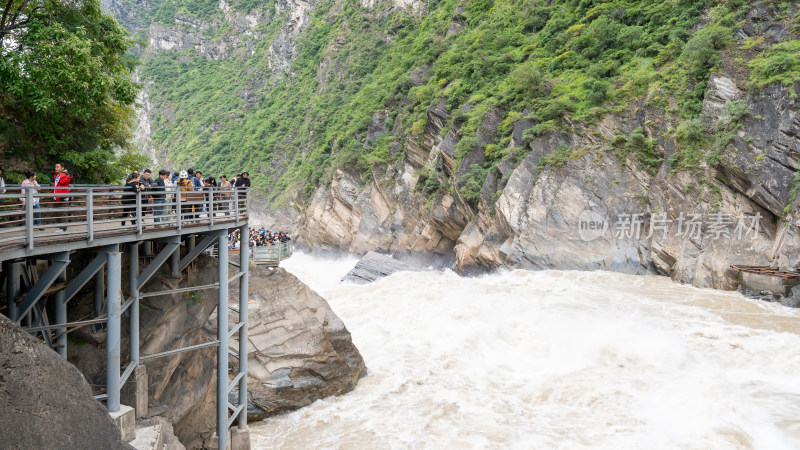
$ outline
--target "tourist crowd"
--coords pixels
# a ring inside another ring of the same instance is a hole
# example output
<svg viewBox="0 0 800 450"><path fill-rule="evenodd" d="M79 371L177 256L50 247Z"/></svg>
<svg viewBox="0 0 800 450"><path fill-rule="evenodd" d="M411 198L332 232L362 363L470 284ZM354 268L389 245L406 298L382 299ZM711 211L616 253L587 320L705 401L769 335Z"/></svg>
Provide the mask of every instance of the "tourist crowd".
<svg viewBox="0 0 800 450"><path fill-rule="evenodd" d="M191 169L178 171L159 170L156 177L149 168L140 173L134 170L127 178L121 198L122 208L122 225L125 226L128 221L135 225L136 207L136 198L140 195L144 204L142 211L143 215L153 215L153 222L160 223L163 215L174 214L177 203L175 196L180 195L181 211L183 219L194 219L213 212L224 212L225 216L231 214L234 200L232 188L248 188L252 185L248 172L244 171L231 180L225 175L204 177L201 171ZM45 192L52 193L52 197L32 196L33 210L40 210L40 200L47 203L46 207L55 209L48 217L65 217L69 215L67 209L75 206L70 195L70 185L73 178L62 161L55 164L52 181ZM26 171L21 186L25 188L20 190L20 199L22 206L26 206L28 191L35 195L42 189L36 178L36 172ZM6 183L0 166L0 193L6 193ZM39 226L41 217L39 211L34 211L34 224ZM213 211L209 211L209 205L213 205Z"/></svg>
<svg viewBox="0 0 800 450"><path fill-rule="evenodd" d="M220 175L218 179L212 176L204 178L201 171L195 171L191 169L172 172L165 170L160 170L157 177L153 177L151 170L147 169L141 174L133 171L126 181L126 193L123 197L122 203L127 206L124 211L123 219L135 215L136 194L140 191L143 195L143 200L148 204L143 214L153 214L155 223L160 223L160 215L173 214L176 203L173 198L180 191L181 211L185 219L194 219L211 212L224 212L225 216L231 213L233 198L233 194L230 188L249 188L251 184L248 172L244 171L231 181L224 175ZM212 188L222 188L216 193ZM209 211L209 206L213 204L213 211ZM123 220L122 226L127 222Z"/></svg>
<svg viewBox="0 0 800 450"><path fill-rule="evenodd" d="M291 238L288 232L276 232L274 233L270 230L263 228L249 228L249 245L257 247L275 245L291 241ZM241 238L241 234L239 230L234 230L228 237L228 244L230 249L238 248Z"/></svg>

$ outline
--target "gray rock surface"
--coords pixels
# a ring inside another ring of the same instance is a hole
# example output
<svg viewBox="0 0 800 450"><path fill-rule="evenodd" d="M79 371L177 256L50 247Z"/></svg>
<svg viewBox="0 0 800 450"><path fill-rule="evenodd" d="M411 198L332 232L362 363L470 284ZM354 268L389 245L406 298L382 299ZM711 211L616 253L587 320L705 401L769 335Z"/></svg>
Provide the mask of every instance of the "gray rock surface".
<svg viewBox="0 0 800 450"><path fill-rule="evenodd" d="M349 271L341 281L359 284L367 284L396 272L410 270L412 270L412 267L401 261L396 260L390 256L381 254L373 251L370 251L357 262L353 269Z"/></svg>
<svg viewBox="0 0 800 450"><path fill-rule="evenodd" d="M250 271L249 297L248 394L248 418L255 421L285 411L301 408L318 399L351 391L360 377L367 373L363 359L352 341L349 331L323 298L282 268L272 269L254 266ZM231 298L238 298L238 286L231 285ZM238 350L238 342L234 338L230 345ZM230 320L239 320L235 313Z"/></svg>
<svg viewBox="0 0 800 450"><path fill-rule="evenodd" d="M7 449L42 449L53 448L76 449L123 449L132 448L120 440L120 431L114 424L103 406L95 400L90 386L78 370L45 345L32 337L4 316L0 316L0 447Z"/></svg>

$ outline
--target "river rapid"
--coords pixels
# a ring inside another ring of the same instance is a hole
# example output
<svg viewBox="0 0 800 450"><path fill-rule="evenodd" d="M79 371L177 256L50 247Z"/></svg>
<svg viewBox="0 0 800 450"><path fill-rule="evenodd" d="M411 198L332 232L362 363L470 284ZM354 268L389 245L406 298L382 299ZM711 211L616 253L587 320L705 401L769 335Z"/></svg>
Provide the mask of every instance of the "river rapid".
<svg viewBox="0 0 800 450"><path fill-rule="evenodd" d="M677 285L665 277L625 275L607 272L542 271L507 271L476 278L463 278L451 272L402 272L368 285L338 284L338 280L355 264L355 259L325 260L298 253L283 265L328 300L351 332L353 341L364 357L369 373L349 395L321 400L300 410L250 425L253 448L330 448L353 449L411 448L656 449L800 449L800 311L779 305L747 299L739 294Z"/></svg>

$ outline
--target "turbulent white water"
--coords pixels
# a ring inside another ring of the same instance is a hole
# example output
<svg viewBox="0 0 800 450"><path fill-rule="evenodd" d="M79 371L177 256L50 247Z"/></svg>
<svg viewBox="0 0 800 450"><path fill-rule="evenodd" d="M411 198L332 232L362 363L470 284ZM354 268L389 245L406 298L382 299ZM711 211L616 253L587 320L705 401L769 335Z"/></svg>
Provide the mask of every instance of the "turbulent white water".
<svg viewBox="0 0 800 450"><path fill-rule="evenodd" d="M349 395L322 400L298 411L253 424L252 441L254 448L505 448L710 449L723 448L800 449L800 315L797 310L744 298L738 294L677 285L663 277L629 276L606 272L514 271L477 278L461 278L450 272L405 272L366 286L336 284L356 260L325 261L298 254L284 265L324 297L349 328L370 372Z"/></svg>

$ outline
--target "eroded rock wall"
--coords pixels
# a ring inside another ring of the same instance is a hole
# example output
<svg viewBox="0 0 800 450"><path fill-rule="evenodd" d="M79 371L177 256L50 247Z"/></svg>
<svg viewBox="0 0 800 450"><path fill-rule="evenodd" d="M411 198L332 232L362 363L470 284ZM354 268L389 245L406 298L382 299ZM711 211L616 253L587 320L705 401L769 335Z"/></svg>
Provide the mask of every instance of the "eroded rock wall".
<svg viewBox="0 0 800 450"><path fill-rule="evenodd" d="M728 54L707 84L700 120L710 141L723 132L730 133L728 144L718 158L700 158L692 169L677 169L668 161L682 149L674 135L679 120L664 109L647 106L645 99L620 112L609 114L592 127L574 124L571 132L552 132L531 141L523 139L524 131L536 124L528 118L515 122L510 146L526 146L524 159L503 161L486 178L478 202L465 202L453 181L472 164L482 165L483 146L480 142L456 164L454 150L458 141L458 123L444 129L452 114L442 101L430 110L424 133L405 142L403 157L383 174L373 174L372 180L364 183L359 175L338 170L330 187L320 187L294 229L303 244L312 248L337 249L360 254L372 250L404 254L453 254L456 269L467 274L498 268L609 270L635 274L659 273L696 286L735 290L738 280L730 264L776 264L787 268L799 264L800 220L795 199L800 148L800 102L794 94L800 86L775 85L758 90L747 89L747 77ZM633 152L614 151L614 137L630 135L639 127L647 139L656 139L656 151L664 158L656 168L643 167ZM788 37L763 8L755 8L735 37L741 42L757 34L776 43ZM579 233L579 216L589 210L606 221L607 231L587 242ZM490 111L480 126L477 138L490 142L500 116ZM566 149L570 156L554 164L541 158ZM642 220L639 232L623 227L621 220ZM431 176L446 187L428 192ZM731 119L733 105L746 113ZM699 217L703 225L696 228L689 222ZM380 120L377 114L373 126L377 130Z"/></svg>

